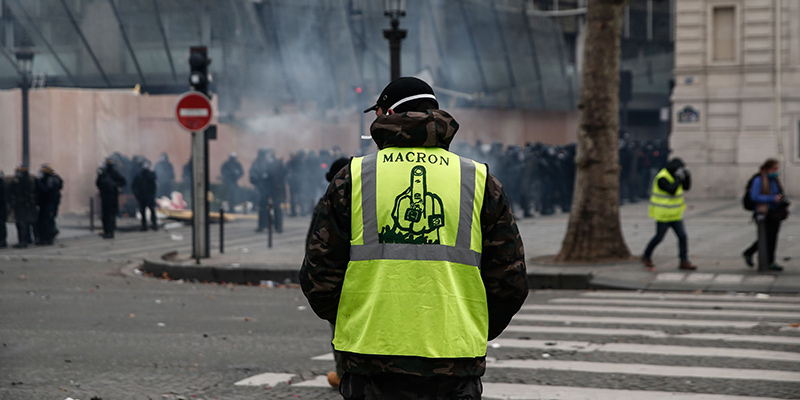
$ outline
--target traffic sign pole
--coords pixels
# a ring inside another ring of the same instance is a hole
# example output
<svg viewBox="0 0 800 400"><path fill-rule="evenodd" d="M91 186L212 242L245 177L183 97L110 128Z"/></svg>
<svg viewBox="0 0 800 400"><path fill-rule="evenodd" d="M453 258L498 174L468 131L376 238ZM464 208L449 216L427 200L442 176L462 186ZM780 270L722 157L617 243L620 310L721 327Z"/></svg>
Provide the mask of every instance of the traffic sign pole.
<svg viewBox="0 0 800 400"><path fill-rule="evenodd" d="M192 199L193 221L193 257L199 265L200 259L209 257L206 225L208 216L206 177L206 166L205 157L207 148L204 131L196 131L192 133Z"/></svg>
<svg viewBox="0 0 800 400"><path fill-rule="evenodd" d="M201 258L208 258L210 254L210 242L208 209L208 147L206 129L210 124L213 113L210 101L205 94L192 91L184 94L179 98L176 108L176 118L181 127L191 132L192 136L191 142L192 156L192 181L191 190L193 218L192 233L192 249L193 257L199 265Z"/></svg>

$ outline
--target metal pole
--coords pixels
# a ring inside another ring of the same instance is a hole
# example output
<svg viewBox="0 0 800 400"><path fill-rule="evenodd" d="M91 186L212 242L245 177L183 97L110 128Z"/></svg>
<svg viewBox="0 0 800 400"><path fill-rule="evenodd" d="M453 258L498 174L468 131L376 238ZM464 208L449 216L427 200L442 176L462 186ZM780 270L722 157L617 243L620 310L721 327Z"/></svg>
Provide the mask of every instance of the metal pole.
<svg viewBox="0 0 800 400"><path fill-rule="evenodd" d="M220 228L219 234L220 240L219 244L219 248L220 254L224 254L224 223L225 213L223 207L220 207L219 214L219 230Z"/></svg>
<svg viewBox="0 0 800 400"><path fill-rule="evenodd" d="M90 232L94 234L94 214L95 216L94 207L94 198L90 196L89 207L90 220L89 222L90 228Z"/></svg>
<svg viewBox="0 0 800 400"><path fill-rule="evenodd" d="M406 36L407 31L399 29L399 19L395 18L392 18L391 23L391 29L383 31L385 38L389 40L391 65L391 80L395 80L401 76L400 63L401 42Z"/></svg>
<svg viewBox="0 0 800 400"><path fill-rule="evenodd" d="M29 132L29 98L30 78L29 74L24 72L22 88L22 164L30 168Z"/></svg>
<svg viewBox="0 0 800 400"><path fill-rule="evenodd" d="M192 206L193 216L192 220L193 224L193 257L199 265L200 258L207 257L208 251L207 246L208 242L206 236L208 232L206 228L207 210L207 194L205 176L205 162L204 157L206 144L205 135L203 131L192 132Z"/></svg>

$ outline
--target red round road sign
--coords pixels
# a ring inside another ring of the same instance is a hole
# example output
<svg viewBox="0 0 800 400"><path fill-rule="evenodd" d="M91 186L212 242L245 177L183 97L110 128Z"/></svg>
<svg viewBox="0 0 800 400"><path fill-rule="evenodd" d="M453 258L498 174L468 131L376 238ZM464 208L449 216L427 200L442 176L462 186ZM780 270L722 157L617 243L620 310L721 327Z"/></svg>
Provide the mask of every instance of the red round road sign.
<svg viewBox="0 0 800 400"><path fill-rule="evenodd" d="M189 131L202 131L210 124L212 116L212 109L210 101L206 96L198 92L190 91L182 95L177 102L176 111L177 120L181 127Z"/></svg>

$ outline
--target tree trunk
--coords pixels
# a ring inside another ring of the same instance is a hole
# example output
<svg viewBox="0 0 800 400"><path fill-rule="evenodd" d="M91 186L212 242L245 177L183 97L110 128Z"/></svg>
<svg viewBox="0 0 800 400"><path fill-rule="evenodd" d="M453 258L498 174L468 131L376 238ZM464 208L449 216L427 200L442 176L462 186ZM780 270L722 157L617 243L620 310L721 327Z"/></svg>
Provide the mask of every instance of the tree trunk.
<svg viewBox="0 0 800 400"><path fill-rule="evenodd" d="M566 235L555 261L572 262L595 262L630 258L631 254L622 235L619 211L619 175L620 171L618 149L619 111L619 76L620 38L625 0L588 0L588 7L581 94L578 107L581 111L578 138L576 186Z"/></svg>

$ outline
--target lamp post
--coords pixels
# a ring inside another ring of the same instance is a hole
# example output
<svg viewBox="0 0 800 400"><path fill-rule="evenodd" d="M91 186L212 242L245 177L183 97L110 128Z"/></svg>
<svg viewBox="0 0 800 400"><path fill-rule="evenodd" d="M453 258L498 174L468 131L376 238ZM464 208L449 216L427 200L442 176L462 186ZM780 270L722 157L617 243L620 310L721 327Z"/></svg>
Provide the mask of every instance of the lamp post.
<svg viewBox="0 0 800 400"><path fill-rule="evenodd" d="M406 37L407 31L399 28L399 17L405 16L406 0L384 0L384 15L390 17L391 21L391 29L383 31L384 37L389 40L391 67L391 79L392 81L400 77L400 60L401 42Z"/></svg>
<svg viewBox="0 0 800 400"><path fill-rule="evenodd" d="M22 75L21 89L22 93L22 164L30 168L29 131L29 91L31 84L31 73L34 53L29 50L20 50L15 54L18 62L20 71Z"/></svg>

